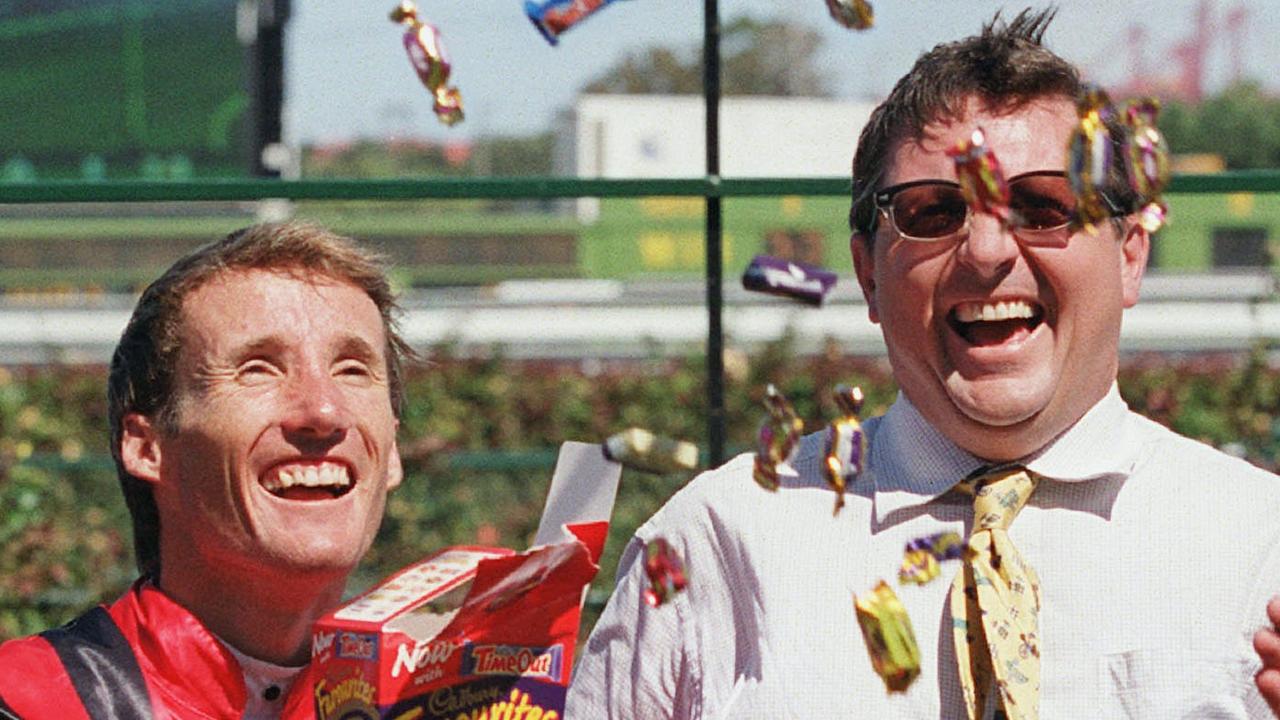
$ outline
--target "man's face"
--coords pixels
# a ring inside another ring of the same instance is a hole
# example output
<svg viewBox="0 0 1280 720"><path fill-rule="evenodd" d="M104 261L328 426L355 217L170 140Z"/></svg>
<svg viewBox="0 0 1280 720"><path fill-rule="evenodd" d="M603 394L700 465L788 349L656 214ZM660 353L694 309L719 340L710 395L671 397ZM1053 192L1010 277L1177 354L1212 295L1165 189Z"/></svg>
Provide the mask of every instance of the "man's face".
<svg viewBox="0 0 1280 720"><path fill-rule="evenodd" d="M226 272L185 298L175 380L176 430L159 433L159 481L154 486L161 519L164 568L180 562L258 577L281 573L347 573L366 552L381 520L388 490L399 484L401 471L389 390L384 328L377 306L359 287L321 276L304 279L283 273L252 270Z"/></svg>
<svg viewBox="0 0 1280 720"><path fill-rule="evenodd" d="M1121 234L1109 221L1100 225L1097 236L1080 231L1058 246L1025 245L989 215L972 214L967 236L930 243L902 240L881 212L871 250L862 235L852 237L854 261L873 322L881 323L894 373L905 394L933 425L969 452L989 460L1010 460L1032 453L1066 429L1106 393L1115 378L1122 309L1135 304L1148 250L1147 234L1131 222ZM1007 177L1043 170L1061 171L1066 165L1066 144L1078 117L1071 101L1048 97L1011 112L996 114L972 100L963 119L929 125L922 140L902 142L890 153L883 187L921 179L957 180L953 161L945 152L981 126ZM1010 312L1017 317L984 321L973 318Z"/></svg>

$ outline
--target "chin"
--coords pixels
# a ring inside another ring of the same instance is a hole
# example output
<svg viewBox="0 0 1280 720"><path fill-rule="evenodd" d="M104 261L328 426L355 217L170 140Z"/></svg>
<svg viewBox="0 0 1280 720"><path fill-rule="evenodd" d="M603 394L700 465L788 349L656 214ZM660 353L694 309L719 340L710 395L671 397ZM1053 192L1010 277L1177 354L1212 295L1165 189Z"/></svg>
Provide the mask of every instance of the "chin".
<svg viewBox="0 0 1280 720"><path fill-rule="evenodd" d="M1012 403L1001 405L994 405L990 403L982 405L966 405L957 403L957 407L970 420L980 426L1001 429L1012 428L1033 418L1038 413L1038 408L1029 408L1020 403Z"/></svg>
<svg viewBox="0 0 1280 720"><path fill-rule="evenodd" d="M981 426L995 428L1010 428L1031 420L1047 406L1052 394L1036 387L1042 384L1026 378L1009 378L977 383L963 381L954 375L946 387L950 399L955 408L967 418Z"/></svg>
<svg viewBox="0 0 1280 720"><path fill-rule="evenodd" d="M337 573L349 573L359 562L369 544L353 540L347 542L337 538L312 538L303 543L291 543L285 547L278 548L271 561L283 569L303 574L316 573L330 574Z"/></svg>

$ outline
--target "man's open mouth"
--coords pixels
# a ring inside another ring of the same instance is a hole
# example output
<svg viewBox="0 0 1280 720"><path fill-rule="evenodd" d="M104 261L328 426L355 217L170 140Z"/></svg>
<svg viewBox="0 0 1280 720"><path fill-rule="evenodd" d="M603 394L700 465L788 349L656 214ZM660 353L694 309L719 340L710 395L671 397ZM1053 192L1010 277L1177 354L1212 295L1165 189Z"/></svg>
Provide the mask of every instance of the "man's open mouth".
<svg viewBox="0 0 1280 720"><path fill-rule="evenodd" d="M262 479L262 485L269 492L278 497L291 500L322 500L340 497L350 491L354 484L348 467L344 463L328 462L294 462L277 465L271 468Z"/></svg>
<svg viewBox="0 0 1280 720"><path fill-rule="evenodd" d="M954 331L969 343L976 346L993 346L1020 339L1030 334L1043 320L1044 310L1040 305L1026 300L1008 300L996 302L967 302L957 305L948 315L947 320Z"/></svg>

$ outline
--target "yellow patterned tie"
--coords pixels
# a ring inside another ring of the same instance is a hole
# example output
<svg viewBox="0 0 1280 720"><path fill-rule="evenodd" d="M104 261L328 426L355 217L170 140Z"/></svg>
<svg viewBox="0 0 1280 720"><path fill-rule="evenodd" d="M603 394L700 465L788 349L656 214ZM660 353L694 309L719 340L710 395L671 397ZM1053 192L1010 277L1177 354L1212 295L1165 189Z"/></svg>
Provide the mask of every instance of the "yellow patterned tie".
<svg viewBox="0 0 1280 720"><path fill-rule="evenodd" d="M953 582L950 598L957 658L969 719L980 718L986 705L986 697L994 676L1002 710L1010 720L1038 719L1040 676L1038 629L1040 590L1038 576L1013 545L1006 531L1031 494L1038 478L1020 466L1006 466L962 483L961 489L976 491L974 523L962 569Z"/></svg>

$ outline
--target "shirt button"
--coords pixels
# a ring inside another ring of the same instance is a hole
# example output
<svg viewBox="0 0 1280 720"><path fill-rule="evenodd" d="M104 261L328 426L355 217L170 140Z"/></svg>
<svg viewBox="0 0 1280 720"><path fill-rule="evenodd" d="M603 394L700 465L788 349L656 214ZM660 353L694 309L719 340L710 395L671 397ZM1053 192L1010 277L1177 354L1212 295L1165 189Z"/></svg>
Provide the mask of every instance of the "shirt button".
<svg viewBox="0 0 1280 720"><path fill-rule="evenodd" d="M263 692L264 699L270 702L277 700L281 694L281 690L279 686L275 685L269 685Z"/></svg>

